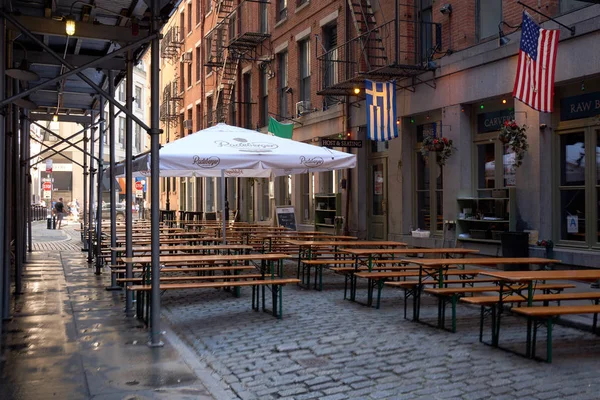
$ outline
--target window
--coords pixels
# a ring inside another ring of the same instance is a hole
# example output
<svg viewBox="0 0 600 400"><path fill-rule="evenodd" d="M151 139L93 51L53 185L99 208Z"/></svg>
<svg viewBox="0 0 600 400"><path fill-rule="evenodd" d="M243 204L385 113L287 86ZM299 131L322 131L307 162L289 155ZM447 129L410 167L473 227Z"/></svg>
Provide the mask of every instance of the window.
<svg viewBox="0 0 600 400"><path fill-rule="evenodd" d="M207 14L212 11L212 0L204 0L206 1L205 5L206 11Z"/></svg>
<svg viewBox="0 0 600 400"><path fill-rule="evenodd" d="M582 245L589 247L598 246L600 238L600 129L593 127L565 132L561 132L558 136L559 175L557 180L558 198L559 216L558 226L560 227L559 240L565 244Z"/></svg>
<svg viewBox="0 0 600 400"><path fill-rule="evenodd" d="M308 3L309 0L296 0L296 6L297 8L304 4Z"/></svg>
<svg viewBox="0 0 600 400"><path fill-rule="evenodd" d="M439 166L435 160L429 159L425 159L421 153L421 143L425 135L429 135L438 136L438 123L431 123L417 126L417 145L415 149L416 155L415 181L416 191L416 227L425 230L429 230L434 234L443 232L443 168ZM431 221L435 221L434 225Z"/></svg>
<svg viewBox="0 0 600 400"><path fill-rule="evenodd" d="M244 127L248 129L253 129L252 124L252 103L251 78L251 74L246 72L243 76L243 101L244 117L243 115L244 121Z"/></svg>
<svg viewBox="0 0 600 400"><path fill-rule="evenodd" d="M205 178L205 182L204 189L205 187L204 200L204 212L215 212L215 190L214 186L215 178Z"/></svg>
<svg viewBox="0 0 600 400"><path fill-rule="evenodd" d="M432 4L431 0L426 1L422 1L421 6L421 19L422 23L421 26L420 49L420 59L423 63L423 61L427 61L432 54L433 44L433 27L432 23L433 19L432 14Z"/></svg>
<svg viewBox="0 0 600 400"><path fill-rule="evenodd" d="M214 125L213 116L213 98L212 96L208 96L206 100L207 112L207 127L213 126Z"/></svg>
<svg viewBox="0 0 600 400"><path fill-rule="evenodd" d="M561 0L559 1L560 7L560 13L562 14L567 13L574 10L585 7L590 5L590 2L573 0Z"/></svg>
<svg viewBox="0 0 600 400"><path fill-rule="evenodd" d="M213 61L212 56L212 35L207 35L205 38L205 59L207 63L209 63ZM208 74L212 72L212 67L210 64L206 66L206 74Z"/></svg>
<svg viewBox="0 0 600 400"><path fill-rule="evenodd" d="M268 18L269 14L268 11L268 7L267 7L269 3L265 2L260 2L259 4L260 20L260 33L268 33L269 29L268 22Z"/></svg>
<svg viewBox="0 0 600 400"><path fill-rule="evenodd" d="M190 1L187 6L187 33L190 34L192 30L192 5Z"/></svg>
<svg viewBox="0 0 600 400"><path fill-rule="evenodd" d="M237 120L237 108L238 106L237 101L237 97L236 93L237 93L235 86L231 90L230 98L229 111L229 124L237 126L238 121Z"/></svg>
<svg viewBox="0 0 600 400"><path fill-rule="evenodd" d="M180 24L181 40L183 37L183 33L186 32L185 27L185 12L181 12L180 15Z"/></svg>
<svg viewBox="0 0 600 400"><path fill-rule="evenodd" d="M313 219L313 211L314 189L314 173L307 173L300 175L301 204L301 220L305 223L312 223Z"/></svg>
<svg viewBox="0 0 600 400"><path fill-rule="evenodd" d="M201 20L201 8L202 0L196 0L195 5L196 3L196 20L195 18L196 25L200 24Z"/></svg>
<svg viewBox="0 0 600 400"><path fill-rule="evenodd" d="M259 217L261 221L269 220L271 217L270 211L271 207L270 208L269 187L269 178L258 178L258 184L260 188L259 209Z"/></svg>
<svg viewBox="0 0 600 400"><path fill-rule="evenodd" d="M135 149L137 153L140 153L142 149L142 131L140 126L136 123L135 124Z"/></svg>
<svg viewBox="0 0 600 400"><path fill-rule="evenodd" d="M187 79L188 87L191 87L193 82L192 77L192 69L193 71L192 65L192 61L191 59L186 63L187 67ZM188 53L190 58L191 58L193 53L191 51Z"/></svg>
<svg viewBox="0 0 600 400"><path fill-rule="evenodd" d="M136 85L135 88L135 95L134 99L135 105L138 110L141 110L142 108L143 101L142 94L142 89L141 87Z"/></svg>
<svg viewBox="0 0 600 400"><path fill-rule="evenodd" d="M186 135L188 135L192 133L193 131L193 123L192 125L193 119L193 112L192 108L189 108L187 111L187 120L189 121L188 124L189 124L187 129L186 130Z"/></svg>
<svg viewBox="0 0 600 400"><path fill-rule="evenodd" d="M185 132L184 123L185 117L184 113L181 113L179 116L179 137L182 138L185 136Z"/></svg>
<svg viewBox="0 0 600 400"><path fill-rule="evenodd" d="M279 113L281 117L287 117L289 113L288 102L287 103L288 91L288 52L283 52L278 54L278 68L279 72L278 76L279 106Z"/></svg>
<svg viewBox="0 0 600 400"><path fill-rule="evenodd" d="M201 79L202 68L201 63L201 49L200 47L196 47L195 51L196 61L195 59L196 69L196 81L200 81Z"/></svg>
<svg viewBox="0 0 600 400"><path fill-rule="evenodd" d="M185 64L182 62L180 62L180 69L179 67L180 75L180 93L183 93L185 89L185 77L184 79Z"/></svg>
<svg viewBox="0 0 600 400"><path fill-rule="evenodd" d="M125 118L121 117L119 117L119 124L118 143L121 144L122 149L125 141L125 129L126 122Z"/></svg>
<svg viewBox="0 0 600 400"><path fill-rule="evenodd" d="M202 117L202 108L201 104L197 104L196 107L196 131L198 131L202 129L201 123Z"/></svg>
<svg viewBox="0 0 600 400"><path fill-rule="evenodd" d="M494 36L498 34L498 25L502 20L502 0L477 0L477 34L478 40L482 40Z"/></svg>
<svg viewBox="0 0 600 400"><path fill-rule="evenodd" d="M300 55L299 59L300 65L299 64L300 74L300 85L299 101L310 101L311 88L310 77L311 70L310 59L310 40L300 41L299 45Z"/></svg>
<svg viewBox="0 0 600 400"><path fill-rule="evenodd" d="M104 112L103 115L105 117L103 117L105 121L104 126L106 128L110 122L108 120L109 116L108 112ZM104 133L103 138L104 144L108 144L109 131L108 130Z"/></svg>
<svg viewBox="0 0 600 400"><path fill-rule="evenodd" d="M268 99L268 69L266 68L261 72L260 79L260 109L261 121L260 119L261 126L266 126L268 122L269 118Z"/></svg>
<svg viewBox="0 0 600 400"><path fill-rule="evenodd" d="M277 0L277 21L285 20L287 17L287 0Z"/></svg>
<svg viewBox="0 0 600 400"><path fill-rule="evenodd" d="M337 35L337 26L334 22L323 27L323 42L324 50L326 51L323 75L323 87L328 88L338 83L338 68L340 63L338 62ZM338 102L338 99L332 96L325 96L324 100L325 105L329 106Z"/></svg>
<svg viewBox="0 0 600 400"><path fill-rule="evenodd" d="M125 85L123 81L118 87L118 95L119 101L125 102Z"/></svg>

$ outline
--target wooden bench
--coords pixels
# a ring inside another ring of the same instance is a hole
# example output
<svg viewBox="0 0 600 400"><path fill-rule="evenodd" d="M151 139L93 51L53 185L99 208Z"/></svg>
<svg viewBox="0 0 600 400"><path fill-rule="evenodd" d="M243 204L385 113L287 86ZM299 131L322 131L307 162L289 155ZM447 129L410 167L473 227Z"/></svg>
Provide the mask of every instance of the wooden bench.
<svg viewBox="0 0 600 400"><path fill-rule="evenodd" d="M262 310L266 312L265 301L265 286L271 286L272 298L272 314L280 320L282 317L282 287L288 284L295 284L300 281L297 279L268 279L241 281L219 282L205 282L183 283L160 283L159 287L160 291L173 290L198 289L213 288L238 287L252 286L252 308L258 312L260 301L260 288L262 288ZM150 285L133 285L128 289L141 293L139 294L150 292L153 287ZM144 315L141 305L145 302L140 298L138 298L138 315Z"/></svg>
<svg viewBox="0 0 600 400"><path fill-rule="evenodd" d="M358 272L354 274L354 277L369 279L368 286L368 298L367 305L372 305L373 289L376 285L378 291L376 307L378 309L380 305L381 292L383 288L385 281L389 279L398 278L419 277L419 270L414 271L402 271L398 272L394 271L386 272L381 272L377 271L371 272ZM443 275L446 276L474 277L481 271L479 270L451 269L451 270L444 271ZM417 299L414 306L418 307L418 301ZM418 291L414 297L418 299ZM356 289L356 283L352 286ZM350 295L354 298L354 293ZM426 280L421 281L425 282Z"/></svg>
<svg viewBox="0 0 600 400"><path fill-rule="evenodd" d="M600 311L600 306L596 297L594 305L556 306L528 307L521 307L513 308L511 312L528 317L527 348L527 355L531 355L532 358L535 357L537 336L537 329L539 325L546 324L547 334L547 351L546 362L552 363L552 335L554 319L562 315L581 314L594 314L593 321L592 331L596 333L598 314ZM531 320L533 323L533 334L531 333L530 324Z"/></svg>
<svg viewBox="0 0 600 400"><path fill-rule="evenodd" d="M464 295L469 294L492 292L500 292L500 285L493 286L454 287L440 288L425 288L424 292L438 297L438 328L445 328L445 310L448 303L452 304L452 332L456 332L456 305L459 299L469 303L468 299L472 299L476 297L463 297ZM541 290L547 294L553 291L557 292L569 288L575 288L574 284L537 284L535 290ZM514 292L526 291L528 287L527 285L514 284L509 286L509 289ZM488 298L495 298L496 301L490 304L499 303L500 296L482 296ZM482 309L482 318L480 324L482 328L485 311L486 310ZM514 295L522 301L526 301L523 296Z"/></svg>
<svg viewBox="0 0 600 400"><path fill-rule="evenodd" d="M239 275L222 275L200 276L174 276L160 277L160 282L169 282L192 281L204 281L231 280L254 279L260 279L265 278L260 274L243 274ZM123 283L130 283L143 284L145 280L141 277L136 277L132 278L118 278L116 282Z"/></svg>

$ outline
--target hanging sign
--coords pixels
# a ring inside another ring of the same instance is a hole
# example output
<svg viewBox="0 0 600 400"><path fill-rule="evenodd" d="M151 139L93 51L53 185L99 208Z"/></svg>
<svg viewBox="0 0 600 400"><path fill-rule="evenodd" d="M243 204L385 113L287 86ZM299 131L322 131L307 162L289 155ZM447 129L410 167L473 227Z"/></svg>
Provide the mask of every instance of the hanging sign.
<svg viewBox="0 0 600 400"><path fill-rule="evenodd" d="M477 133L483 133L497 131L501 129L506 121L514 120L515 116L513 109L507 109L493 112L483 113L477 115Z"/></svg>
<svg viewBox="0 0 600 400"><path fill-rule="evenodd" d="M568 97L561 99L560 104L560 120L563 121L595 116L600 114L600 92L595 92L593 93L589 93L576 96Z"/></svg>
<svg viewBox="0 0 600 400"><path fill-rule="evenodd" d="M49 160L46 160L46 172L48 173L52 173L52 171L53 163L51 159L47 159Z"/></svg>

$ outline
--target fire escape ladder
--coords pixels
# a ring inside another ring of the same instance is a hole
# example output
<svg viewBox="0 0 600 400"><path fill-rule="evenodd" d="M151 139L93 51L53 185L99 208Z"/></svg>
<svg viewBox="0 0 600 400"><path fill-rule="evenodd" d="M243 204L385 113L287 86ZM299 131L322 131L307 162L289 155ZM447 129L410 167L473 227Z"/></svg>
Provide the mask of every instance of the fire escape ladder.
<svg viewBox="0 0 600 400"><path fill-rule="evenodd" d="M376 68L386 66L388 62L383 45L383 40L381 36L381 32L377 28L377 24L374 11L371 4L370 0L348 0L348 4L350 8L353 22L358 36L361 37L361 51L366 71L372 70Z"/></svg>
<svg viewBox="0 0 600 400"><path fill-rule="evenodd" d="M229 15L234 9L234 1L232 0L216 0L217 4L217 25L220 25Z"/></svg>
<svg viewBox="0 0 600 400"><path fill-rule="evenodd" d="M225 122L227 111L231 103L232 96L237 77L240 60L238 57L234 57L235 52L228 48L224 50L224 61L219 74L218 89L216 94L215 109L218 122Z"/></svg>

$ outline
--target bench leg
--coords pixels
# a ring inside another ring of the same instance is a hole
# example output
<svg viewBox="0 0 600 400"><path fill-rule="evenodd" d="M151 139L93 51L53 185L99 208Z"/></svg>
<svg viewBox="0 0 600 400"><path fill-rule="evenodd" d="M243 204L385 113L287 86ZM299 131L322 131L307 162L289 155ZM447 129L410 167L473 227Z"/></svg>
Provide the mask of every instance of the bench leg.
<svg viewBox="0 0 600 400"><path fill-rule="evenodd" d="M553 322L552 317L551 317L547 319L547 361L548 363L552 363L552 340L553 326Z"/></svg>
<svg viewBox="0 0 600 400"><path fill-rule="evenodd" d="M452 297L452 332L455 333L456 331L456 308L458 299L458 295L454 294Z"/></svg>
<svg viewBox="0 0 600 400"><path fill-rule="evenodd" d="M483 340L483 329L485 314L485 306L482 305L481 307L480 316L480 323L479 338L479 342L482 342Z"/></svg>
<svg viewBox="0 0 600 400"><path fill-rule="evenodd" d="M528 357L535 358L536 353L537 337L537 331L539 324L540 323L536 320L537 321L533 321L533 326L531 327L533 332L532 335L529 331L528 333L526 346L527 344L526 356ZM531 349L529 353L529 348Z"/></svg>
<svg viewBox="0 0 600 400"><path fill-rule="evenodd" d="M384 284L385 279L378 279L377 282L378 288L377 301L376 305L376 309L379 309L380 307L381 298L381 294Z"/></svg>
<svg viewBox="0 0 600 400"><path fill-rule="evenodd" d="M531 335L532 331L532 322L533 324L533 331L536 332L537 328L537 324L533 323L532 319L529 317L527 317L527 327L526 348L526 357L535 357L535 348L532 348L532 339ZM535 337L535 332L534 335Z"/></svg>

